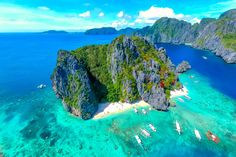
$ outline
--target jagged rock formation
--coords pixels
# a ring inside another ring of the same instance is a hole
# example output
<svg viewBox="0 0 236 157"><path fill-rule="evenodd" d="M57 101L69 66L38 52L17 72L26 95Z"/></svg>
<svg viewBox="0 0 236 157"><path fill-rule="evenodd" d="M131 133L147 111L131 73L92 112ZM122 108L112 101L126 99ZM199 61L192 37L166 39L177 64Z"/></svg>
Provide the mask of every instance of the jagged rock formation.
<svg viewBox="0 0 236 157"><path fill-rule="evenodd" d="M210 50L214 52L216 55L220 56L228 63L236 63L236 9L228 11L221 15L219 19L209 23L202 31L200 31L198 36L194 42L193 41L193 46L197 48Z"/></svg>
<svg viewBox="0 0 236 157"><path fill-rule="evenodd" d="M177 66L176 71L177 73L181 73L185 72L190 69L191 69L191 64L190 66L189 62L185 61L183 61Z"/></svg>
<svg viewBox="0 0 236 157"><path fill-rule="evenodd" d="M162 18L156 21L154 25L150 27L146 27L140 30L136 31L135 35L142 36L150 42L154 44L163 42L168 43L181 44L185 44L187 43L191 45L196 48L209 50L213 51L216 55L220 56L228 63L236 63L236 9L232 9L222 14L218 19L208 18L202 19L200 23L192 25L190 23L171 18Z"/></svg>
<svg viewBox="0 0 236 157"><path fill-rule="evenodd" d="M87 70L82 60L77 60L75 56L73 56L70 52L62 50L58 52L58 56L57 65L52 77L52 84L57 96L62 99L63 99L64 103L65 104L67 109L75 115L80 116L84 119L89 119L96 112L97 108L97 102L98 102L96 97L91 86L90 80L88 75Z"/></svg>
<svg viewBox="0 0 236 157"><path fill-rule="evenodd" d="M132 102L143 99L156 109L161 110L167 110L169 104L170 90L180 88L181 84L178 82L178 78L175 72L175 68L166 54L163 48L157 50L145 40L138 37L132 37L120 36L114 40L110 45L95 45L83 47L71 52L63 51L59 51L58 56L57 65L52 76L53 87L58 97L62 99L71 112L76 115L80 116L84 119L90 119L96 111L98 102L105 101L111 101L109 102L120 101Z"/></svg>

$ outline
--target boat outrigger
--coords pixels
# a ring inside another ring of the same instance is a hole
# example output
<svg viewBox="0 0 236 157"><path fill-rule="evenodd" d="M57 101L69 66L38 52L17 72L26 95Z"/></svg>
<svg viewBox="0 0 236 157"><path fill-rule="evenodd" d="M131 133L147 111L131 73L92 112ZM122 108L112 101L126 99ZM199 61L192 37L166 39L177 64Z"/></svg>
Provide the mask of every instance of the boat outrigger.
<svg viewBox="0 0 236 157"><path fill-rule="evenodd" d="M210 140L214 142L217 143L221 142L220 141L220 139L210 131L209 130L206 134L206 135L209 141Z"/></svg>
<svg viewBox="0 0 236 157"><path fill-rule="evenodd" d="M201 136L198 130L196 129L194 129L194 131L196 138L200 141L201 140Z"/></svg>
<svg viewBox="0 0 236 157"><path fill-rule="evenodd" d="M180 136L181 130L180 125L176 119L176 130L179 134Z"/></svg>
<svg viewBox="0 0 236 157"><path fill-rule="evenodd" d="M191 100L191 97L187 96L189 95L184 95L185 98L189 100Z"/></svg>
<svg viewBox="0 0 236 157"><path fill-rule="evenodd" d="M179 98L177 99L181 102L183 102L185 101L181 98Z"/></svg>
<svg viewBox="0 0 236 157"><path fill-rule="evenodd" d="M149 124L149 126L152 130L152 131L156 132L156 128L151 124Z"/></svg>
<svg viewBox="0 0 236 157"><path fill-rule="evenodd" d="M146 137L150 137L151 136L149 132L147 130L143 129L141 129L141 131Z"/></svg>
<svg viewBox="0 0 236 157"><path fill-rule="evenodd" d="M135 138L138 144L141 144L142 142L138 135L135 135Z"/></svg>
<svg viewBox="0 0 236 157"><path fill-rule="evenodd" d="M147 113L145 109L142 109L143 114L146 114Z"/></svg>

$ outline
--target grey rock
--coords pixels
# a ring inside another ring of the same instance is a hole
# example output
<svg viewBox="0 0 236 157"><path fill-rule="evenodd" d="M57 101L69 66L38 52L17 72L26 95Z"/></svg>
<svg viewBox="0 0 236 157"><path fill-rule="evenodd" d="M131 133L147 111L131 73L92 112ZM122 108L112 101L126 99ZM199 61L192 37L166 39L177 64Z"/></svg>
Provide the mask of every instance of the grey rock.
<svg viewBox="0 0 236 157"><path fill-rule="evenodd" d="M76 57L72 55L68 51L60 50L58 54L57 66L51 78L52 80L53 89L58 97L64 100L65 105L69 111L73 113L74 115L81 116L82 119L88 119L92 117L97 110L97 100L95 95L94 94L92 89L87 71L83 62L76 59ZM71 98L75 96L77 96L76 102L72 102L75 104L67 104L67 99L73 99ZM77 93L77 95L74 94Z"/></svg>
<svg viewBox="0 0 236 157"><path fill-rule="evenodd" d="M191 69L191 65L186 61L183 61L177 66L176 71L177 73L181 73L185 72L190 69Z"/></svg>
<svg viewBox="0 0 236 157"><path fill-rule="evenodd" d="M111 52L111 62L110 66L112 77L113 82L117 81L116 80L117 75L122 69L121 67L124 62L126 62L128 64L132 64L135 59L138 58L139 54L136 47L131 39L127 37L124 37L122 43L116 43L114 44L115 46L113 50L113 52Z"/></svg>
<svg viewBox="0 0 236 157"><path fill-rule="evenodd" d="M223 38L225 35L232 34L236 35L236 9L231 9L221 15L218 19L208 18L203 18L200 23L196 23L192 25L189 23L184 21L171 18L162 18L156 21L153 26L148 27L144 27L143 29L138 30L135 34L139 36L143 37L151 43L153 44L160 43L187 44L193 45L192 47L204 50L209 50L224 59L225 62L230 63L236 63L236 56L235 45L231 45L231 47L227 47L224 45ZM162 60L165 56L160 56Z"/></svg>

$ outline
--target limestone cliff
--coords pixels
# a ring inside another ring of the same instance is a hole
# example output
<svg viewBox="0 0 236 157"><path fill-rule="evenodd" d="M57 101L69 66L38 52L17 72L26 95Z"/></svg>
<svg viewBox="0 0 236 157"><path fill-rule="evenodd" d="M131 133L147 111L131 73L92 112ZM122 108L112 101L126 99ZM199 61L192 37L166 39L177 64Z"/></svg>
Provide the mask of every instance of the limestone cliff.
<svg viewBox="0 0 236 157"><path fill-rule="evenodd" d="M200 23L192 25L189 23L184 21L171 18L162 18L156 21L152 26L143 28L143 29L136 31L135 35L142 36L150 42L154 44L163 42L168 43L181 44L190 43L193 47L201 49L209 50L213 52L217 55L221 57L228 63L236 63L236 9L232 9L224 13L217 19L210 18L206 18L202 19Z"/></svg>
<svg viewBox="0 0 236 157"><path fill-rule="evenodd" d="M93 45L83 47L71 52L63 51L59 51L58 56L57 65L52 76L53 87L59 98L63 99L70 112L85 119L91 118L97 109L97 104L102 101L115 102L113 101L133 102L142 99L158 110L167 110L169 104L170 90L180 88L181 84L178 82L178 78L175 72L175 67L166 54L163 48L157 50L145 40L138 37L132 37L120 36L114 40L108 45Z"/></svg>

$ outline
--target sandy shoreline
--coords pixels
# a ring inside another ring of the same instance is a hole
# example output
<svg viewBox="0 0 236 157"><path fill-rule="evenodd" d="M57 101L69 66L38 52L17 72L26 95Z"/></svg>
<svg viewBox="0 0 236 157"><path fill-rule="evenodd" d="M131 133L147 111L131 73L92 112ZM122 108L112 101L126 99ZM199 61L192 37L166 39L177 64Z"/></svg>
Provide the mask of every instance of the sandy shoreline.
<svg viewBox="0 0 236 157"><path fill-rule="evenodd" d="M184 86L183 88L179 90L175 90L170 92L171 96L169 97L172 98L180 96L188 95L188 89Z"/></svg>
<svg viewBox="0 0 236 157"><path fill-rule="evenodd" d="M102 118L106 116L119 113L132 109L142 107L146 107L150 106L149 104L143 101L140 101L132 104L128 103L114 102L116 103L107 103L99 104L99 108L93 119L97 119Z"/></svg>
<svg viewBox="0 0 236 157"><path fill-rule="evenodd" d="M143 101L139 101L137 102L132 104L130 103L123 103L119 102L111 103L105 103L99 104L99 108L97 112L93 118L94 119L98 119L114 114L120 113L131 109L143 107L152 107L149 104ZM181 88L183 89L171 91L171 95L170 98L178 97L179 96L188 95L188 91L186 87Z"/></svg>

